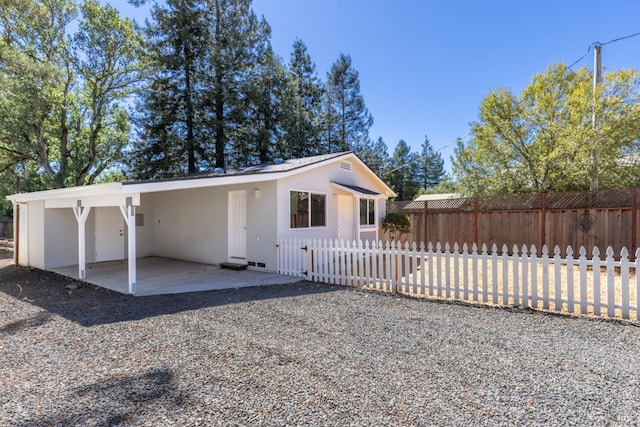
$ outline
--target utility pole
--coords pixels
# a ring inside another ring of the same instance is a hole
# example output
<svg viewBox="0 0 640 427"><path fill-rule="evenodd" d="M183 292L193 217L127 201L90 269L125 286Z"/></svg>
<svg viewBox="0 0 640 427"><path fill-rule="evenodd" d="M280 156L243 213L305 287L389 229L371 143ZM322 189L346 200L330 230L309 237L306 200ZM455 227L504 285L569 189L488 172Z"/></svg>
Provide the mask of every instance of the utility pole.
<svg viewBox="0 0 640 427"><path fill-rule="evenodd" d="M602 58L601 53L602 45L595 43L594 47L593 94L594 101L592 123L594 131L593 150L593 160L594 166L591 187L591 191L597 191L599 187L599 157L597 149L597 139L596 135L597 127L597 89L598 85L602 80Z"/></svg>

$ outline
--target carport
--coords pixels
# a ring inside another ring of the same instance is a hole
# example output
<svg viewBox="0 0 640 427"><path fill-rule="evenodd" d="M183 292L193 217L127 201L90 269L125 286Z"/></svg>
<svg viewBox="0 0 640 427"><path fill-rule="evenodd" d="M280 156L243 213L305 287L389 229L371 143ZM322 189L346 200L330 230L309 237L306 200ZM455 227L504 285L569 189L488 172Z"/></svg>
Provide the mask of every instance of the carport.
<svg viewBox="0 0 640 427"><path fill-rule="evenodd" d="M137 258L137 271L136 296L142 296L183 293L289 283L294 283L300 281L299 277L286 276L273 273L250 270L237 270L223 269L214 265L190 262L161 257L152 257ZM126 260L103 262L86 264L87 275L82 280L86 282L118 292L126 294L130 293L128 286L128 264ZM69 277L80 279L78 265L52 269L56 273Z"/></svg>

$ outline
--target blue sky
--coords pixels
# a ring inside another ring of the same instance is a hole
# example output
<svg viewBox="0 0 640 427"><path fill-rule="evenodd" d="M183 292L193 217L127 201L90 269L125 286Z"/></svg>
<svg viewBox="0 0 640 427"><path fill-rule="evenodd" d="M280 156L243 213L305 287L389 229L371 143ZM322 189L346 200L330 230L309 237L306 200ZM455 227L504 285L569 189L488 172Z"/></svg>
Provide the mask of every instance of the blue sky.
<svg viewBox="0 0 640 427"><path fill-rule="evenodd" d="M529 1L415 0L253 0L254 13L265 16L272 28L272 44L275 52L287 62L295 38L303 39L323 81L340 52L349 54L360 76L361 92L375 121L369 136L376 139L382 135L391 152L400 139L404 139L418 152L426 134L435 148L440 149L446 166L450 170L451 145L457 137L467 137L470 122L476 120L481 101L493 88L506 87L517 93L528 85L533 75L544 71L547 66L559 62L570 64L582 56L593 42L603 42L640 32L640 1L544 0ZM632 67L640 68L640 36L603 46L604 72ZM146 13L131 7L123 0L111 0L111 4L141 23ZM594 54L590 53L575 66L592 66Z"/></svg>

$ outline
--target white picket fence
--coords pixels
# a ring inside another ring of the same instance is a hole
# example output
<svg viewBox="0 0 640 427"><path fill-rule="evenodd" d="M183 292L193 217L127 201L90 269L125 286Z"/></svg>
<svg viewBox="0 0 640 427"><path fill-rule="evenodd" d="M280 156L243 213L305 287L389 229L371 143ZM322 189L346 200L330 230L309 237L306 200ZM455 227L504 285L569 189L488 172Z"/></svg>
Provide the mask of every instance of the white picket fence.
<svg viewBox="0 0 640 427"><path fill-rule="evenodd" d="M281 239L278 245L279 273L301 277L307 280L417 296L453 299L470 302L509 306L519 306L573 314L583 314L640 321L638 297L640 293L640 276L635 273L640 265L640 248L636 253L634 262L629 261L629 252L623 248L617 261L612 249L608 247L603 260L597 247L588 259L585 248L580 248L576 257L571 247L567 247L562 258L560 248L556 246L551 254L545 245L539 255L535 246L509 249L504 245L500 253L494 244L490 252L485 244L478 250L477 246L440 244L428 247L390 242L365 242L307 239Z"/></svg>

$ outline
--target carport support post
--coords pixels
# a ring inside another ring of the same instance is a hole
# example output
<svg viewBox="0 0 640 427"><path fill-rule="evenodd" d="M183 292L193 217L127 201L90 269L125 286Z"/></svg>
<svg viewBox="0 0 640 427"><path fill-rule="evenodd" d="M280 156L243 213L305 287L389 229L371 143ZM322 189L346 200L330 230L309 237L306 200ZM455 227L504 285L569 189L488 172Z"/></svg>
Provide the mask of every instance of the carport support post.
<svg viewBox="0 0 640 427"><path fill-rule="evenodd" d="M135 295L136 291L136 232L135 207L132 203L132 197L126 197L126 206L120 206L121 211L127 224L128 250L128 286L130 294Z"/></svg>
<svg viewBox="0 0 640 427"><path fill-rule="evenodd" d="M86 251L85 226L91 207L83 207L81 199L77 201L77 206L73 208L74 213L78 223L78 277L83 280L86 278Z"/></svg>

